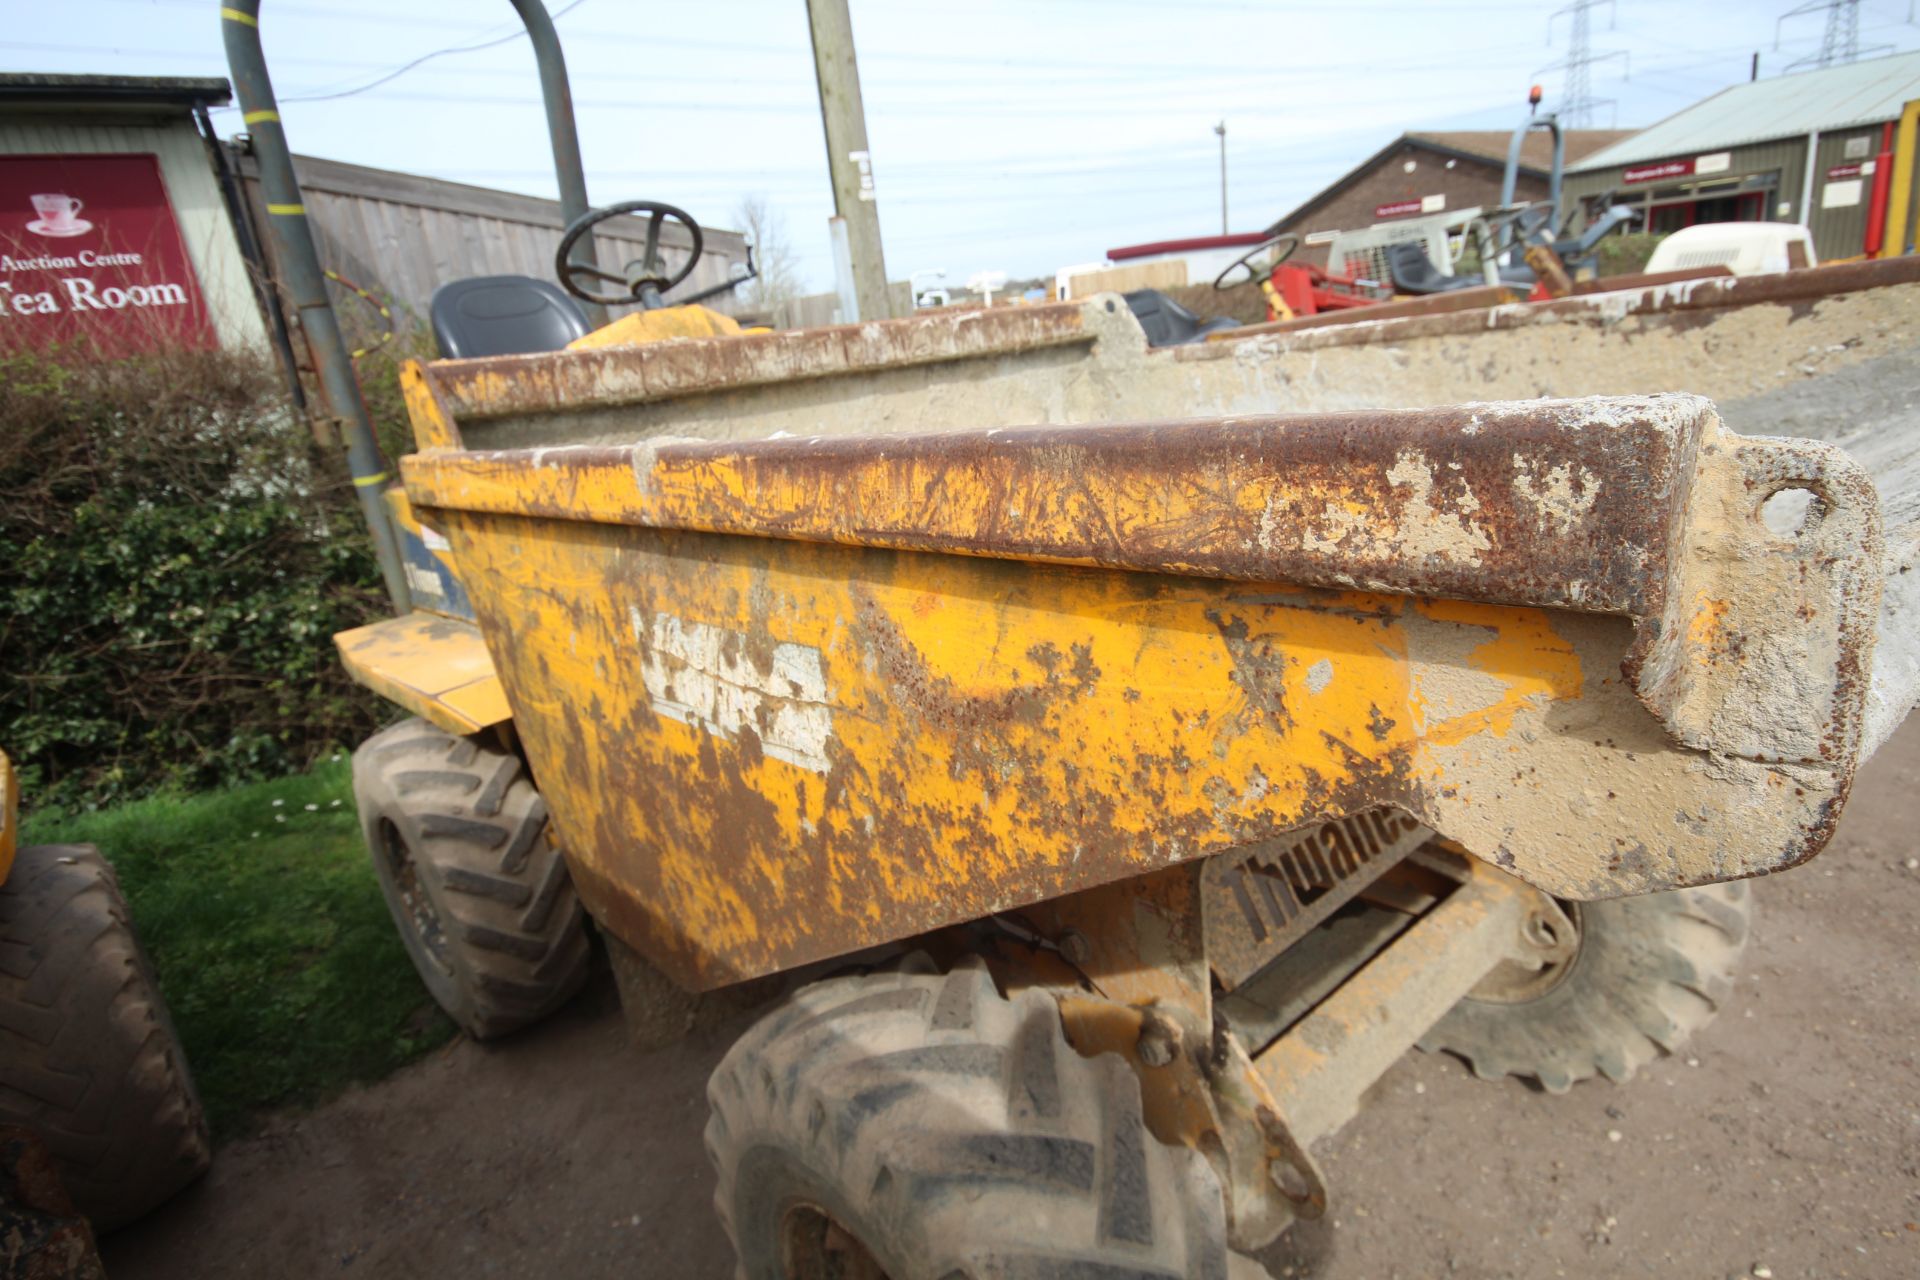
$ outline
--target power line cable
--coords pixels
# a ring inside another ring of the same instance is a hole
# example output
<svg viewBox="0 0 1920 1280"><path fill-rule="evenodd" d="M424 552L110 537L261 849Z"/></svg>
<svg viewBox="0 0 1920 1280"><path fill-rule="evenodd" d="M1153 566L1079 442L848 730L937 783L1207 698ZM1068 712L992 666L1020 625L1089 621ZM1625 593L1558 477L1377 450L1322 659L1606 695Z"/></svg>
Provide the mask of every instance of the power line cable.
<svg viewBox="0 0 1920 1280"><path fill-rule="evenodd" d="M352 88L334 92L291 95L280 99L281 103L336 100L361 94L390 82L427 62L444 56L481 51L525 38L527 34L526 27L522 26L499 37L470 45L442 48L420 56L369 82ZM588 0L574 0L549 16L555 21L585 4Z"/></svg>

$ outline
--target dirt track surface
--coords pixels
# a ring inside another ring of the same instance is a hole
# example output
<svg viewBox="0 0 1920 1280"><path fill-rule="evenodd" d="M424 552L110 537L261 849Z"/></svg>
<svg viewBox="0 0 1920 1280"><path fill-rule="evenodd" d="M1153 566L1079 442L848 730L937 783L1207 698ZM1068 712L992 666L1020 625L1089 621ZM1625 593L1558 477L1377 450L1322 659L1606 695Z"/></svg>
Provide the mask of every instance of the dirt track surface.
<svg viewBox="0 0 1920 1280"><path fill-rule="evenodd" d="M1328 1222L1298 1229L1262 1256L1274 1275L1346 1280L1428 1277L1672 1276L1893 1277L1920 1275L1920 876L1920 717L1913 718L1862 773L1834 844L1809 866L1757 884L1757 929L1736 998L1689 1051L1655 1063L1625 1088L1586 1084L1561 1097L1477 1080L1453 1059L1410 1054L1381 1081L1363 1115L1319 1152L1336 1200ZM106 1241L105 1258L115 1280L215 1280L222 1277L730 1276L732 1255L710 1207L712 1183L701 1145L705 1078L745 1018L694 1035L674 1050L631 1051L608 982L600 982L550 1025L493 1049L458 1041L433 1060L222 1150L208 1179L143 1224Z"/></svg>

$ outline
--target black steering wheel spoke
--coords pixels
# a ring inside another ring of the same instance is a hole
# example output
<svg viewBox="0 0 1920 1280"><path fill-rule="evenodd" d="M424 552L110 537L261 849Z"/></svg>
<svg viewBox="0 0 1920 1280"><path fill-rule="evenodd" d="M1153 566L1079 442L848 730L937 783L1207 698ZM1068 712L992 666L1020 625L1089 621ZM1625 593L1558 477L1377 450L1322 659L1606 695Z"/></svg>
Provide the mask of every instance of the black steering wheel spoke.
<svg viewBox="0 0 1920 1280"><path fill-rule="evenodd" d="M622 275L606 271L594 265L583 263L565 262L565 269L568 274L586 275L607 282L624 286L627 282L627 277Z"/></svg>

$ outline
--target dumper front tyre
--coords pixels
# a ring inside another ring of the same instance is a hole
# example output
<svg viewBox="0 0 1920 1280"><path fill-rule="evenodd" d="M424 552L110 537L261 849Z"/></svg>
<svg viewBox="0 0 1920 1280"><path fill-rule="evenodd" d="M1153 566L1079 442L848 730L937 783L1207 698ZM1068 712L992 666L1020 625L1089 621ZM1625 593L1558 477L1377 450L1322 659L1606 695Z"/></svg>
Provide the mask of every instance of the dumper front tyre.
<svg viewBox="0 0 1920 1280"><path fill-rule="evenodd" d="M1065 1041L1055 1001L1035 990L1005 1000L983 968L970 963L947 974L900 972L832 979L803 988L735 1043L710 1080L706 1147L718 1174L716 1207L735 1247L743 1280L806 1280L829 1276L900 1280L1006 1280L1062 1276L1227 1280L1229 1263L1223 1198L1215 1174L1202 1155L1155 1141L1143 1123L1138 1079L1116 1055L1082 1059Z"/></svg>
<svg viewBox="0 0 1920 1280"><path fill-rule="evenodd" d="M1448 1051L1464 1059L1481 1078L1531 1077L1550 1092L1563 1092L1576 1082L1600 1075L1620 1084L1661 1053L1673 1053L1716 1015L1729 994L1750 929L1751 893L1746 882L1733 883L1567 906L1579 933L1577 950L1566 963L1531 972L1507 965L1496 970L1439 1021L1419 1043L1424 1051Z"/></svg>
<svg viewBox="0 0 1920 1280"><path fill-rule="evenodd" d="M137 939L118 883L107 861L90 845L21 847L0 893L0 1116L0 1126L20 1126L37 1135L52 1153L69 1196L100 1232L110 1231L147 1213L200 1176L210 1164L211 1146L204 1113L150 963Z"/></svg>
<svg viewBox="0 0 1920 1280"><path fill-rule="evenodd" d="M583 910L570 881L562 853L550 837L547 808L517 756L475 737L453 736L415 718L370 737L353 756L354 789L362 827L386 901L419 975L436 1001L467 1032L480 1040L501 1036L537 1021L559 1008L578 990L589 972L591 948Z"/></svg>

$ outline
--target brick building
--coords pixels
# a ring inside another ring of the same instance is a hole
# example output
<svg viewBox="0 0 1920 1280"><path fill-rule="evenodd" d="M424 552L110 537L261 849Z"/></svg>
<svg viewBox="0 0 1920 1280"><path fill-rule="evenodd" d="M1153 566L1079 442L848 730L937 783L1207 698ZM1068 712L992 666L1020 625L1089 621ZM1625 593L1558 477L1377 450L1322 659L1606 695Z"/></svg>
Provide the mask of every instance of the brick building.
<svg viewBox="0 0 1920 1280"><path fill-rule="evenodd" d="M1295 259L1325 266L1327 241L1336 230L1356 230L1400 218L1499 204L1511 132L1507 131L1457 131L1404 134L1272 225L1269 234L1294 233L1304 237ZM1515 197L1520 200L1544 199L1547 194L1552 152L1551 135L1543 129L1530 132L1522 150ZM1589 155L1632 136L1631 130L1571 130L1566 133L1566 165L1570 168Z"/></svg>

